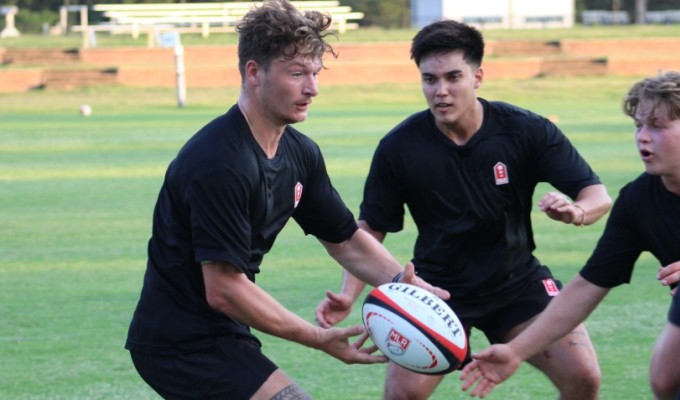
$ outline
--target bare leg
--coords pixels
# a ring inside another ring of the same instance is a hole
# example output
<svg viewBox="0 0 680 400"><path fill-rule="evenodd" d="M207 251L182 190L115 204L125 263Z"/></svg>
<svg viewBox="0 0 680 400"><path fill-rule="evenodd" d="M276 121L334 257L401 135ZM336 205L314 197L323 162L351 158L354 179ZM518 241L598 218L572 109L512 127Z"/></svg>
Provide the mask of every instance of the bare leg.
<svg viewBox="0 0 680 400"><path fill-rule="evenodd" d="M288 377L284 372L279 369L277 369L265 382L252 397L251 400L311 400L311 396L305 392L302 388Z"/></svg>
<svg viewBox="0 0 680 400"><path fill-rule="evenodd" d="M540 353L527 361L548 376L560 393L559 400L586 400L598 398L601 375L597 358L594 348L584 325L580 324L567 335L550 345ZM529 325L536 318L534 318L515 327L508 334L505 340L510 340Z"/></svg>
<svg viewBox="0 0 680 400"><path fill-rule="evenodd" d="M656 400L657 399L662 400L678 398L680 386L680 359L678 356L680 353L680 327L676 326L671 323L667 324L657 339L652 358L650 368L650 384Z"/></svg>
<svg viewBox="0 0 680 400"><path fill-rule="evenodd" d="M422 400L426 399L431 395L442 380L445 375L428 375L416 373L401 367L394 363L390 362L388 366L387 375L385 383L384 396L384 400Z"/></svg>

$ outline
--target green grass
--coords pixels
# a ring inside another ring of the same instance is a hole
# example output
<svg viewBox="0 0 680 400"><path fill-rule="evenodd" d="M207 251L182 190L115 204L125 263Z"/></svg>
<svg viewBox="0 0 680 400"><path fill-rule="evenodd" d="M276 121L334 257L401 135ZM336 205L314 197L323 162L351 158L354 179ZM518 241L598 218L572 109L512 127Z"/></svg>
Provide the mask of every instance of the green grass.
<svg viewBox="0 0 680 400"><path fill-rule="evenodd" d="M178 110L172 89L100 88L65 92L45 91L0 95L0 355L0 397L10 399L157 399L136 374L123 345L127 328L140 288L153 205L167 165L184 141L210 119L226 110L236 100L237 89L189 90L187 107ZM589 78L486 82L479 94L489 99L501 99L559 118L559 124L587 158L615 196L622 185L643 171L633 144L632 124L620 111L620 99L634 78ZM297 126L321 144L334 183L351 209L357 211L363 182L374 146L383 134L409 114L425 107L417 84L322 88L307 121ZM648 362L653 342L663 324L669 295L655 282L656 261L646 256L639 262L632 285L616 289L587 321L603 370L602 399L650 399L647 381ZM313 322L313 310L326 289L338 290L341 272L314 238L305 237L293 222L284 231L265 261L258 282L291 310ZM380 399L384 366L347 366L317 351L261 334L267 354L317 399ZM604 226L602 222L583 230L557 224L536 211L533 216L538 247L536 255L564 281L568 281L586 260ZM555 397L554 389L541 375L525 365L511 380L496 389L491 399L538 399ZM415 231L409 220L403 233L389 236L386 244L401 261L409 259ZM434 399L460 398L457 374L452 374L435 394ZM95 110L90 118L80 118L77 107L86 102ZM473 349L481 349L487 343L478 331L472 337ZM361 322L357 309L346 324ZM550 188L541 185L537 196Z"/></svg>

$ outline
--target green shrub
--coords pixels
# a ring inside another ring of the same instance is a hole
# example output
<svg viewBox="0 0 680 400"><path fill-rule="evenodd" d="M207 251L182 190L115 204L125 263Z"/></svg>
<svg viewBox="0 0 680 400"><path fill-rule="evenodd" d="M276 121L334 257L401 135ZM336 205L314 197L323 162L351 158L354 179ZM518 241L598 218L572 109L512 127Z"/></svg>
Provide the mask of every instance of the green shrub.
<svg viewBox="0 0 680 400"><path fill-rule="evenodd" d="M23 33L39 33L44 32L44 25L54 26L59 20L59 16L58 12L46 10L38 11L32 11L20 8L15 20L17 29Z"/></svg>

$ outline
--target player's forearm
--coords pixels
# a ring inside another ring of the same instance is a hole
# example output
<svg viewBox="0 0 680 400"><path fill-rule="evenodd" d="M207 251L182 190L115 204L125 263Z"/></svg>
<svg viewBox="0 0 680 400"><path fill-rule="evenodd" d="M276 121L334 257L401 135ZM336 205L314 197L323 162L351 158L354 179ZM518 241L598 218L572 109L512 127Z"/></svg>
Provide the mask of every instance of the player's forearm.
<svg viewBox="0 0 680 400"><path fill-rule="evenodd" d="M359 228L349 240L338 244L324 243L330 255L352 275L360 280L373 286L377 286L383 283L390 282L398 273L403 272L404 268L387 250L382 244L366 231ZM351 293L356 294L358 283L345 274L342 286Z"/></svg>
<svg viewBox="0 0 680 400"><path fill-rule="evenodd" d="M547 346L566 335L587 318L608 292L609 289L599 287L589 282L577 275L549 305L529 327L508 344L523 361L542 351Z"/></svg>
<svg viewBox="0 0 680 400"><path fill-rule="evenodd" d="M318 327L300 317L286 308L271 297L265 301L259 302L247 302L252 308L240 311L241 315L246 315L247 324L253 328L259 331L291 341L299 343L309 347L318 348L321 341ZM262 296L259 300L263 300Z"/></svg>
<svg viewBox="0 0 680 400"><path fill-rule="evenodd" d="M206 287L206 300L213 309L262 332L313 347L317 347L319 343L319 328L290 311L264 290L247 279L243 273L237 272L233 267L220 263L203 264L204 280Z"/></svg>
<svg viewBox="0 0 680 400"><path fill-rule="evenodd" d="M574 203L583 213L581 217L577 219L577 225L589 225L596 222L609 211L612 203L612 199L608 194L605 186L601 184L597 184L586 187L581 190Z"/></svg>
<svg viewBox="0 0 680 400"><path fill-rule="evenodd" d="M353 299L357 298L365 287L365 283L346 270L343 275L342 292L351 295ZM386 236L386 233L375 230L364 220L360 220L356 222L361 229L369 234L382 244Z"/></svg>
<svg viewBox="0 0 680 400"><path fill-rule="evenodd" d="M381 243L383 243L386 236L385 232L378 231L373 229L367 222L363 220L358 220L357 223L359 227L370 234L377 240Z"/></svg>

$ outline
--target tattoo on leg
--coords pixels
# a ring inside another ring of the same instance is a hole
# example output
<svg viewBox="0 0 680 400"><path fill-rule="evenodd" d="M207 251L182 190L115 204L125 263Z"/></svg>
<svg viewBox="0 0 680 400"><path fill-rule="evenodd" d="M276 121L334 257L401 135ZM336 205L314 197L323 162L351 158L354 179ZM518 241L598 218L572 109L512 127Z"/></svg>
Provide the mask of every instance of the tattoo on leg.
<svg viewBox="0 0 680 400"><path fill-rule="evenodd" d="M291 384L283 389L279 392L272 396L271 400L312 400L311 396L304 391L299 385L295 384Z"/></svg>

